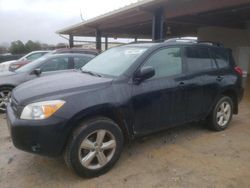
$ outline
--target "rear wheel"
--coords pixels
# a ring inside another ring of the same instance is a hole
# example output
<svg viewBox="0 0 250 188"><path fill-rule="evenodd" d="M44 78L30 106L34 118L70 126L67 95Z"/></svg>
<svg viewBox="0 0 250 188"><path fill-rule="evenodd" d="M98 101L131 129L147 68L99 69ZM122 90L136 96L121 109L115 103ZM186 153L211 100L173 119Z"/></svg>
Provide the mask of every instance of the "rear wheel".
<svg viewBox="0 0 250 188"><path fill-rule="evenodd" d="M7 105L10 99L12 90L14 88L8 87L1 87L0 90L0 113L2 113L6 112Z"/></svg>
<svg viewBox="0 0 250 188"><path fill-rule="evenodd" d="M74 170L79 176L86 177L93 177L98 176L106 172L111 168L119 158L123 147L123 135L121 130L118 125L111 120L106 118L95 118L84 122L75 130L66 148L64 155L65 160L66 164Z"/></svg>
<svg viewBox="0 0 250 188"><path fill-rule="evenodd" d="M229 124L231 121L233 113L233 102L231 98L226 96L224 96L220 98L214 108L209 118L210 120L209 124L212 129L216 131L221 131L225 129L229 126Z"/></svg>

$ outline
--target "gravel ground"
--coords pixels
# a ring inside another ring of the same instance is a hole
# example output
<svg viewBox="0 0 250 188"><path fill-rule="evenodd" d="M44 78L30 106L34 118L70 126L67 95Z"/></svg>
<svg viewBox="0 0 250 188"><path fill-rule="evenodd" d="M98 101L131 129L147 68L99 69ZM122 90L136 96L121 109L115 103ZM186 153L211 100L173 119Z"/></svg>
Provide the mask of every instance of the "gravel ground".
<svg viewBox="0 0 250 188"><path fill-rule="evenodd" d="M129 146L125 148L121 158L111 171L104 175L97 178L89 179L82 179L78 177L68 169L61 158L48 158L26 153L15 148L12 144L6 124L4 115L0 115L0 187L5 188L22 187L26 188L41 187L86 187L90 188L95 187L118 187L143 188L152 187L193 187L218 187L239 188L250 187L250 107L250 97L246 96L240 107L240 114L235 116L231 124L230 128L223 132L211 132L198 123L185 125L135 141Z"/></svg>

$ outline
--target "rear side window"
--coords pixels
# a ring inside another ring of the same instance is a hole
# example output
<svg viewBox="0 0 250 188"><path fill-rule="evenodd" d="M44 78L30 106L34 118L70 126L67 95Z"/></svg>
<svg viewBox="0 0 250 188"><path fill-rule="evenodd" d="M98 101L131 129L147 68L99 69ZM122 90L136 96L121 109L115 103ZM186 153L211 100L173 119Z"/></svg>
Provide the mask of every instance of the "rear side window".
<svg viewBox="0 0 250 188"><path fill-rule="evenodd" d="M200 47L186 47L185 49L186 54L187 66L188 72L196 73L197 72L207 71L211 70L216 69L216 64L212 60L210 57L210 53L208 48Z"/></svg>
<svg viewBox="0 0 250 188"><path fill-rule="evenodd" d="M229 67L229 57L227 51L223 49L219 49L213 48L215 49L211 49L213 56L217 63L219 68L220 68L220 69Z"/></svg>

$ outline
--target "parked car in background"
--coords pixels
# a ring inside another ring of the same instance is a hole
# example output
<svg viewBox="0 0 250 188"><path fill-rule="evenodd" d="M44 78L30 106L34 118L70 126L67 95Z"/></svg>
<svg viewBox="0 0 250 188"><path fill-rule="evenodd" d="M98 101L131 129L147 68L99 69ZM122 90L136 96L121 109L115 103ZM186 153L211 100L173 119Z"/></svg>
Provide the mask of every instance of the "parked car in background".
<svg viewBox="0 0 250 188"><path fill-rule="evenodd" d="M31 53L26 55L26 57L24 57L17 61L13 62L10 63L9 70L11 71L15 70L28 63L35 60L44 55L60 54L69 53L87 54L95 55L95 56L99 54L99 51L94 49L90 49L76 48L63 48L61 49L57 49L53 51L37 51L31 52Z"/></svg>
<svg viewBox="0 0 250 188"><path fill-rule="evenodd" d="M50 52L51 51L33 51L26 55L16 61L10 63L9 68L10 71L13 71L25 65L26 64L35 60Z"/></svg>
<svg viewBox="0 0 250 188"><path fill-rule="evenodd" d="M171 40L163 43L133 44L113 48L106 51L93 59L82 68L82 72L69 72L37 79L23 84L15 89L12 94L11 101L7 109L7 120L11 133L13 143L16 147L26 151L38 154L52 156L64 155L65 163L79 175L91 177L100 175L108 171L120 157L125 141L129 141L134 138L189 122L198 121L206 119L210 128L216 131L222 131L228 127L233 115L238 113L238 105L243 96L242 79L242 71L234 62L231 51L217 44L193 41Z"/></svg>
<svg viewBox="0 0 250 188"><path fill-rule="evenodd" d="M8 101L12 91L15 87L24 82L34 79L38 77L42 77L58 73L69 70L79 69L95 56L88 54L68 54L58 54L46 56L40 58L30 63L25 65L18 69L14 71L8 71L0 73L0 112L5 112ZM60 82L60 80L57 81Z"/></svg>

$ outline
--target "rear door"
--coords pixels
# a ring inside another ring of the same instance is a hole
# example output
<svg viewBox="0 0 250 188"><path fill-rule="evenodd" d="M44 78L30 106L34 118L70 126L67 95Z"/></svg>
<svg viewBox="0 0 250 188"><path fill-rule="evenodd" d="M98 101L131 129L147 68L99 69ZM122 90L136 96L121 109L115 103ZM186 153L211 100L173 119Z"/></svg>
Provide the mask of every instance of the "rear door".
<svg viewBox="0 0 250 188"><path fill-rule="evenodd" d="M145 134L151 132L157 131L184 122L186 117L186 105L185 90L182 84L185 77L183 70L182 55L182 49L179 47L169 47L158 50L154 53L148 58L143 66L152 66L155 70L155 76L145 81L138 85L134 84L132 91L132 103L134 111L134 128L136 133L141 134Z"/></svg>
<svg viewBox="0 0 250 188"><path fill-rule="evenodd" d="M188 99L187 103L187 119L189 121L198 119L203 118L207 115L210 109L214 99L218 93L219 87L217 82L218 76L218 71L217 66L214 60L211 56L210 51L208 47L200 46L185 46L185 61L187 68L187 78L186 82Z"/></svg>

